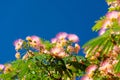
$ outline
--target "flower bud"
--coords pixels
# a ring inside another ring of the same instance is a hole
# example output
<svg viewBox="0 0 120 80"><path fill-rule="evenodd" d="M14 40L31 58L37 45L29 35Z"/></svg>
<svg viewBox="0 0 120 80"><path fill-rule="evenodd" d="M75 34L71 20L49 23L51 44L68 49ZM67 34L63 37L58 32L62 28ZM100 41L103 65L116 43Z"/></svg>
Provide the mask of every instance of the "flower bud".
<svg viewBox="0 0 120 80"><path fill-rule="evenodd" d="M75 44L75 50L74 48L75 53L78 53L80 49L80 48L79 44Z"/></svg>

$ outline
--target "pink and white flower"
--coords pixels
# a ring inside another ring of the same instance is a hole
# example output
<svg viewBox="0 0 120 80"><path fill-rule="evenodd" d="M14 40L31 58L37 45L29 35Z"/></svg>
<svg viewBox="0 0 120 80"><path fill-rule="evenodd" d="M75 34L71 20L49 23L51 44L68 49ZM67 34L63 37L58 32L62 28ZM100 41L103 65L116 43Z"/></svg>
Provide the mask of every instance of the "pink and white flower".
<svg viewBox="0 0 120 80"><path fill-rule="evenodd" d="M56 38L52 38L51 41L51 43L55 43L59 40Z"/></svg>
<svg viewBox="0 0 120 80"><path fill-rule="evenodd" d="M120 16L120 12L116 11L111 11L113 12L109 12L106 14L106 18L110 20L115 19L116 19Z"/></svg>
<svg viewBox="0 0 120 80"><path fill-rule="evenodd" d="M68 34L65 32L61 32L57 34L56 37L56 38L61 39L65 39L66 38Z"/></svg>
<svg viewBox="0 0 120 80"><path fill-rule="evenodd" d="M113 72L113 66L109 59L105 59L107 60L102 61L99 68L100 71L104 72L104 74L111 73Z"/></svg>
<svg viewBox="0 0 120 80"><path fill-rule="evenodd" d="M55 47L51 49L51 53L55 55L56 55L61 52L62 49L57 47Z"/></svg>
<svg viewBox="0 0 120 80"><path fill-rule="evenodd" d="M21 49L24 41L21 39L19 39L15 41L14 44L15 48L17 51Z"/></svg>
<svg viewBox="0 0 120 80"><path fill-rule="evenodd" d="M29 41L30 45L36 49L39 49L41 45L41 42L39 37L37 36L28 36L26 39Z"/></svg>
<svg viewBox="0 0 120 80"><path fill-rule="evenodd" d="M89 66L86 68L86 73L89 74L93 73L98 67L98 66L94 64Z"/></svg>
<svg viewBox="0 0 120 80"><path fill-rule="evenodd" d="M68 40L74 42L78 42L79 40L78 36L74 34L69 34L68 36Z"/></svg>

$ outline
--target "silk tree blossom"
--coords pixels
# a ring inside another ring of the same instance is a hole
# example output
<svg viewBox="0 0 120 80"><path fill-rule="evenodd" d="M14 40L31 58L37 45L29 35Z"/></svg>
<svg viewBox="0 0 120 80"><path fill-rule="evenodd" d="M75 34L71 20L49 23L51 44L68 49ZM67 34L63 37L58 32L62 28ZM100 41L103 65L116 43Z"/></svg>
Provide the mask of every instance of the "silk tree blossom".
<svg viewBox="0 0 120 80"><path fill-rule="evenodd" d="M17 50L17 51L21 49L24 41L21 39L17 39L19 40L14 41L15 50Z"/></svg>
<svg viewBox="0 0 120 80"><path fill-rule="evenodd" d="M61 52L61 49L63 51L61 48L55 47L51 49L51 53L54 55L56 55Z"/></svg>
<svg viewBox="0 0 120 80"><path fill-rule="evenodd" d="M62 41L61 39L59 43L63 46L65 46L67 44L67 40L66 39L62 39Z"/></svg>
<svg viewBox="0 0 120 80"><path fill-rule="evenodd" d="M120 52L120 47L116 45L116 46L113 47L113 50L118 53Z"/></svg>
<svg viewBox="0 0 120 80"><path fill-rule="evenodd" d="M58 48L63 48L63 46L60 42L58 43L57 41L56 46Z"/></svg>
<svg viewBox="0 0 120 80"><path fill-rule="evenodd" d="M113 12L109 12L106 14L106 18L110 20L114 19L118 19L119 15L120 17L120 12L116 11L111 11Z"/></svg>
<svg viewBox="0 0 120 80"><path fill-rule="evenodd" d="M0 64L0 70L3 70L5 67L3 64Z"/></svg>
<svg viewBox="0 0 120 80"><path fill-rule="evenodd" d="M39 51L40 47L41 46L42 46L40 39L38 36L29 36L25 39L29 41L30 45L36 49L38 49Z"/></svg>
<svg viewBox="0 0 120 80"><path fill-rule="evenodd" d="M34 46L40 45L40 38L37 36L28 36L26 39L31 42L29 43Z"/></svg>
<svg viewBox="0 0 120 80"><path fill-rule="evenodd" d="M68 34L68 40L74 42L78 42L79 40L78 36L74 34Z"/></svg>
<svg viewBox="0 0 120 80"><path fill-rule="evenodd" d="M57 34L56 37L56 38L60 39L64 39L68 37L66 36L69 35L65 32L61 32Z"/></svg>
<svg viewBox="0 0 120 80"><path fill-rule="evenodd" d="M61 39L63 40L58 40L56 44L56 47L62 48L67 45L67 40L65 39Z"/></svg>
<svg viewBox="0 0 120 80"><path fill-rule="evenodd" d="M112 73L113 71L113 65L111 64L109 59L107 59L103 61L100 63L99 71L100 69L101 74L107 75L108 73Z"/></svg>
<svg viewBox="0 0 120 80"><path fill-rule="evenodd" d="M56 38L52 38L51 41L51 43L57 43L58 39Z"/></svg>
<svg viewBox="0 0 120 80"><path fill-rule="evenodd" d="M91 65L86 68L86 72L87 74L91 74L99 67L97 65L93 64Z"/></svg>
<svg viewBox="0 0 120 80"><path fill-rule="evenodd" d="M52 48L50 52L51 52L51 55L57 57L62 58L68 56L64 51L63 48L53 47L55 48Z"/></svg>
<svg viewBox="0 0 120 80"><path fill-rule="evenodd" d="M109 28L112 27L113 21L111 20L115 19L119 22L117 23L120 23L120 12L116 11L111 11L113 12L109 12L106 14L106 18L103 22L103 23L102 27L99 32L99 35L103 35L106 31L108 27Z"/></svg>

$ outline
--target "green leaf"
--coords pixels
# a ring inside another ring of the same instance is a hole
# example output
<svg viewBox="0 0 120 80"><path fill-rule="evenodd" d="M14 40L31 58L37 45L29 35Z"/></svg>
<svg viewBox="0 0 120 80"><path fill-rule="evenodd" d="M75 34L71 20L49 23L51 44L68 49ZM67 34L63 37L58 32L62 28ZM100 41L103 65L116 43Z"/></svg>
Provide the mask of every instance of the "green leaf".
<svg viewBox="0 0 120 80"><path fill-rule="evenodd" d="M112 2L117 0L105 0L108 2Z"/></svg>
<svg viewBox="0 0 120 80"><path fill-rule="evenodd" d="M97 23L92 27L92 31L96 31L100 30L103 24L104 18L104 17L99 20L95 22Z"/></svg>
<svg viewBox="0 0 120 80"><path fill-rule="evenodd" d="M84 52L88 54L89 56L89 57L93 55L97 52L101 52L102 56L104 54L110 53L108 52L111 51L113 47L114 46L112 42L111 38L110 34L111 36L110 31L111 30L107 30L104 34L89 41L87 43L83 45L83 48L85 48Z"/></svg>

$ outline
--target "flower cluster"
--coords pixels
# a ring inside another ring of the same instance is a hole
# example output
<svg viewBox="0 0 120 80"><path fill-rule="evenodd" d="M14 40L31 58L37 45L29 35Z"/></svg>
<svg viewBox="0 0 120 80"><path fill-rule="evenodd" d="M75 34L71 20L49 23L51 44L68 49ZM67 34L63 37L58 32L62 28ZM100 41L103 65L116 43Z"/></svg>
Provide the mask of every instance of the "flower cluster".
<svg viewBox="0 0 120 80"><path fill-rule="evenodd" d="M96 69L98 68L98 66L94 64L91 65L86 68L86 74L80 79L83 80L93 80L93 78L92 78Z"/></svg>
<svg viewBox="0 0 120 80"><path fill-rule="evenodd" d="M41 39L37 36L30 36L26 37L26 40L19 39L14 42L15 50L16 48L17 54L16 52L15 56L18 60L20 57L20 52L17 52L20 50L25 47L29 47L29 49L32 48L37 49L35 50L39 51L39 54L42 53L50 54L51 55L58 58L62 58L70 55L73 53L78 53L80 49L80 47L78 43L79 39L77 35L73 34L68 34L65 32L61 32L57 34L56 37L51 39L51 43L49 44L54 45L49 49L45 48L47 47ZM31 51L33 50L27 50L27 53L21 58L25 59L29 57L34 55L35 54ZM27 46L24 45L29 45Z"/></svg>
<svg viewBox="0 0 120 80"><path fill-rule="evenodd" d="M80 47L78 43L79 39L78 36L77 36L74 34L68 34L64 32L61 32L57 34L55 38L51 39L51 43L55 44L56 45L52 48L51 49L50 51L53 56L59 57L63 58L62 57L68 56L72 53L78 53L80 49ZM76 44L73 44L74 43Z"/></svg>
<svg viewBox="0 0 120 80"><path fill-rule="evenodd" d="M82 78L81 80L94 80L95 78L96 77L100 77L97 75L102 75L100 76L103 80L103 78L107 79L105 78L109 79L113 79L113 80L116 78L114 77L119 78L120 78L119 72L116 72L115 70L116 66L119 62L119 58L118 58L120 50L120 47L115 45L111 51L110 51L106 54L103 55L103 57L101 52L97 52L93 55L90 55L86 54L86 58L88 58L89 59L91 64L86 68L86 73Z"/></svg>
<svg viewBox="0 0 120 80"><path fill-rule="evenodd" d="M78 44L79 40L78 36L74 34L69 34L65 32L61 32L59 33L53 38L49 41L43 39L39 37L34 35L32 36L27 36L25 40L21 39L16 40L14 43L16 54L15 53L16 60L10 63L6 64L0 64L0 79L3 80L14 80L12 79L19 80L33 80L31 79L38 80L74 80L76 76L81 76L82 74L82 78L79 80L119 80L120 78L120 67L119 69L120 63L120 0L105 0L107 1L109 6L110 6L108 13L102 18L101 18L93 28L93 31L98 31L99 29L99 37L95 38L84 45L85 58L81 56L78 55L80 49L80 45Z"/></svg>
<svg viewBox="0 0 120 80"><path fill-rule="evenodd" d="M120 12L118 11L110 11L112 12L108 12L106 15L104 20L103 21L102 27L100 31L99 30L99 35L103 35L107 29L113 28L113 26L115 22L119 24L117 25L120 25ZM112 32L111 31L111 33L112 33Z"/></svg>
<svg viewBox="0 0 120 80"><path fill-rule="evenodd" d="M107 0L107 1L110 6L108 13L98 21L96 25L94 26L93 30L95 31L99 30L99 34L100 36L94 39L89 42L88 43L84 49L85 53L85 57L90 61L90 64L86 69L85 75L83 76L81 80L109 80L107 79L114 80L119 80L120 78L120 67L119 69L120 63L119 55L120 51L120 46L119 42L120 36L120 0Z"/></svg>
<svg viewBox="0 0 120 80"><path fill-rule="evenodd" d="M43 75L48 77L45 78L54 79L54 80L58 79L60 80L67 79L72 79L76 76L71 75L74 73L75 75L76 73L79 75L78 73L79 71L83 71L80 69L85 69L81 66L85 66L79 62L82 62L82 60L80 56L77 56L77 53L78 55L80 49L80 45L78 44L79 40L78 36L74 34L69 34L65 32L60 32L54 37L56 38L52 38L51 41L49 41L42 39L39 37L34 35L32 36L27 36L25 40L21 39L14 41L15 51L16 49L16 55L15 53L16 60L9 64L0 64L0 72L3 74L0 74L0 79L13 79L14 76L14 79L23 79L28 80L33 78L34 77L35 77L33 74L34 72L36 75L36 80L37 79L42 79L44 78ZM80 67L82 67L77 70L78 72L75 71L73 70L79 66ZM67 73L65 72L69 73L69 74L62 75L65 73ZM30 75L31 72L33 76L28 76ZM55 75L60 75L57 77L53 75ZM29 70L27 71L24 72L24 70ZM38 75L40 75L40 77L37 76ZM22 73L23 71L24 73ZM27 75L28 73L29 75ZM35 67L37 68L34 68ZM4 77L5 76L7 77Z"/></svg>

